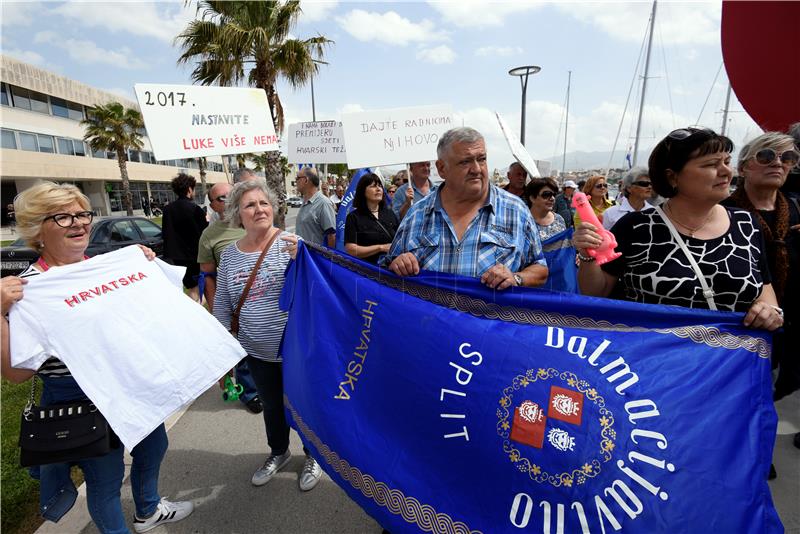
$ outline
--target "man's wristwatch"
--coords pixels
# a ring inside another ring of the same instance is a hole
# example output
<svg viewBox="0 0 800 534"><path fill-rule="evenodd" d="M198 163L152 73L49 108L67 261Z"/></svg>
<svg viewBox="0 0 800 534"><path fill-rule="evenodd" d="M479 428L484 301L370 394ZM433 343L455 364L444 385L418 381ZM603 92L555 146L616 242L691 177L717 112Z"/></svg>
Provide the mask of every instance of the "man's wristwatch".
<svg viewBox="0 0 800 534"><path fill-rule="evenodd" d="M522 286L524 285L524 281L520 274L516 273L514 273L513 276L515 282L517 286Z"/></svg>

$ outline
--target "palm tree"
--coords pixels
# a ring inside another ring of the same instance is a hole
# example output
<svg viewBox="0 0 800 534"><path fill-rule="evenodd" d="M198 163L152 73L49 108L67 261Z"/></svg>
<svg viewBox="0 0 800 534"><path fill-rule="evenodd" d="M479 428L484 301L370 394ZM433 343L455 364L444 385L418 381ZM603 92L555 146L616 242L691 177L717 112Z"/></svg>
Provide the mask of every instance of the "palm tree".
<svg viewBox="0 0 800 534"><path fill-rule="evenodd" d="M116 153L123 189L123 204L129 216L133 215L132 197L127 169L127 152L129 148L139 150L143 147L142 140L142 131L145 126L140 112L131 108L125 108L120 102L110 102L104 105L98 105L88 110L86 119L82 120L80 124L85 127L85 133L83 138L89 145L93 151L111 151Z"/></svg>
<svg viewBox="0 0 800 534"><path fill-rule="evenodd" d="M273 123L279 137L284 131L284 114L276 86L279 77L285 78L293 88L303 87L319 69L314 60L322 60L326 46L334 42L320 35L307 39L288 38L302 11L298 0L282 1L235 1L199 0L197 10L202 15L200 19L192 21L174 41L183 49L177 63L197 62L191 76L194 81L204 85L236 86L243 82L265 91ZM268 160L265 170L268 184L277 193L282 208L285 201L285 189L278 151L268 152ZM276 224L283 227L283 209L277 211Z"/></svg>

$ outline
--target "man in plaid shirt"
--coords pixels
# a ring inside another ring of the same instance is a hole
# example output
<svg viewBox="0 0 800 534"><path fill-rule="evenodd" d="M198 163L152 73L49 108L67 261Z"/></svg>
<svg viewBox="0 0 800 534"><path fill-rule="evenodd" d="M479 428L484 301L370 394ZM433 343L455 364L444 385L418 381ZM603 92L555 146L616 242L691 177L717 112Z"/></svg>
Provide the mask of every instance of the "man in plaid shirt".
<svg viewBox="0 0 800 534"><path fill-rule="evenodd" d="M444 183L422 200L414 204L403 219L384 262L390 270L401 276L417 275L421 269L478 277L489 287L501 290L513 286L540 287L547 279L548 271L535 223L527 207L521 199L489 183L485 141L480 133L468 126L447 130L438 143L436 164L439 175L444 179Z"/></svg>

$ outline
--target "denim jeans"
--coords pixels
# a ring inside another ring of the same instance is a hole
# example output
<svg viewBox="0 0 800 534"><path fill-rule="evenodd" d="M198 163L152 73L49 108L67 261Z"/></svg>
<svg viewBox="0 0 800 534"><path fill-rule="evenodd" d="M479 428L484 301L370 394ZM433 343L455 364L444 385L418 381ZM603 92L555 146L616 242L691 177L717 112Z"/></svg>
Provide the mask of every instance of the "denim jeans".
<svg viewBox="0 0 800 534"><path fill-rule="evenodd" d="M290 430L285 415L283 396L282 363L267 361L248 356L246 360L264 409L263 416L265 423L268 444L273 455L282 455L288 450ZM304 446L304 452L309 453Z"/></svg>
<svg viewBox="0 0 800 534"><path fill-rule="evenodd" d="M251 373L247 364L246 358L244 358L236 365L235 372L236 383L243 385L243 391L239 398L239 400L245 405L258 395Z"/></svg>
<svg viewBox="0 0 800 534"><path fill-rule="evenodd" d="M123 447L120 446L102 457L86 459L76 462L84 474L87 492L87 504L90 515L99 531L105 534L129 534L120 500L120 490L124 474ZM158 481L160 465L169 444L163 423L135 447L131 453L133 459L130 478L136 513L138 517L148 517L154 513L159 502ZM44 518L56 522L73 506L78 494L70 477L70 463L42 465L31 470L32 477L40 479L40 510ZM86 400L86 396L72 377L56 378L43 377L44 388L40 405Z"/></svg>

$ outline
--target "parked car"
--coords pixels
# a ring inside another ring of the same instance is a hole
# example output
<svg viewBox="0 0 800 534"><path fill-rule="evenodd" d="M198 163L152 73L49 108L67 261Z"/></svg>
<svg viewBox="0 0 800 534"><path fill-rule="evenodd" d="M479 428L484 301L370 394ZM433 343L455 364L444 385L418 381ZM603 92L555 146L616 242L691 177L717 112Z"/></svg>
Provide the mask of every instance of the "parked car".
<svg viewBox="0 0 800 534"><path fill-rule="evenodd" d="M93 224L89 244L85 254L90 257L108 252L134 244L142 244L154 250L159 257L163 255L163 240L161 227L146 218L138 217L115 217L98 221ZM22 239L18 239L9 246L4 246L0 251L2 276L18 275L39 257L36 251L28 247Z"/></svg>
<svg viewBox="0 0 800 534"><path fill-rule="evenodd" d="M299 197L293 196L295 197L289 197L287 200L287 205L290 207L301 207L302 205L302 199Z"/></svg>

